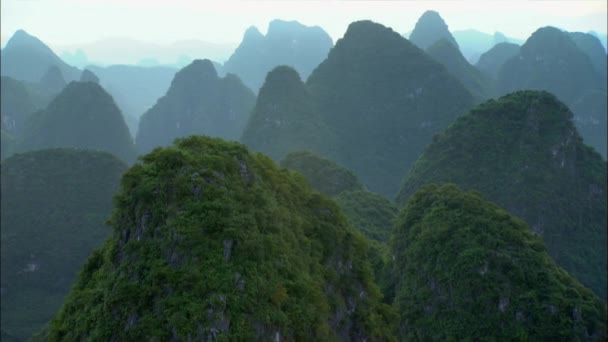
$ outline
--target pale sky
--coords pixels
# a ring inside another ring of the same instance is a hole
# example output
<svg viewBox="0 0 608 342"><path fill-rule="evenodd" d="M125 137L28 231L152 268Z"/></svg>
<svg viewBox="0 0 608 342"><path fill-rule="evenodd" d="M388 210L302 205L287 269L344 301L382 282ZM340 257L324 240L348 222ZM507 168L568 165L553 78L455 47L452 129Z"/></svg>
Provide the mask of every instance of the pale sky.
<svg viewBox="0 0 608 342"><path fill-rule="evenodd" d="M605 34L607 23L607 6L605 0L551 1L512 0L506 1L471 1L463 0L441 1L330 1L298 0L278 1L246 0L234 1L174 0L170 1L152 0L2 0L0 4L2 47L17 29L24 29L52 46L83 44L106 38L121 37L164 44L180 40L196 39L217 43L238 44L247 28L255 24L264 34L271 19L296 20L308 26L320 26L328 32L334 41L343 36L348 24L356 20L369 19L387 26L400 33L411 31L417 20L425 10L431 9L439 12L451 30L475 29L489 33L500 31L511 37L525 39L539 27L551 25L570 31L596 31Z"/></svg>

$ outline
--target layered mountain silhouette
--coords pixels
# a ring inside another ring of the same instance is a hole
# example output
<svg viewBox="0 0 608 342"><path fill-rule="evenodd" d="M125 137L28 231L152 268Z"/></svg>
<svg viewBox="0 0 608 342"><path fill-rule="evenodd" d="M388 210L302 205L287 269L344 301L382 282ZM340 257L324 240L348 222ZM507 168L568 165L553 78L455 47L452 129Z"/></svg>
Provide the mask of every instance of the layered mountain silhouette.
<svg viewBox="0 0 608 342"><path fill-rule="evenodd" d="M476 68L490 77L494 80L497 78L499 70L505 62L519 53L520 45L505 42L497 44L481 55L475 66Z"/></svg>
<svg viewBox="0 0 608 342"><path fill-rule="evenodd" d="M70 149L52 149L25 153L13 156L2 162L1 215L2 310L1 323L3 331L8 331L18 340L25 341L44 326L60 308L80 269L93 249L100 247L111 231L104 225L112 210L112 196L118 188L120 177L128 166L107 152L86 151Z"/></svg>
<svg viewBox="0 0 608 342"><path fill-rule="evenodd" d="M553 95L540 91L515 92L498 100L491 100L477 107L468 114L460 118L443 133L437 136L406 177L396 201L404 205L414 192L425 184L455 183L464 189L478 191L485 197L527 222L533 231L543 238L554 261L602 298L606 298L606 284L607 204L606 163L596 151L584 144L572 121L573 113Z"/></svg>
<svg viewBox="0 0 608 342"><path fill-rule="evenodd" d="M354 172L363 182L369 190L391 197L396 193L403 175L431 140L432 135L448 125L457 117L472 107L472 96L461 83L449 74L445 68L404 38L390 29L370 21L361 21L350 24L344 37L338 41L326 59L315 70L307 81L307 87L324 121L335 135L337 152L329 157Z"/></svg>
<svg viewBox="0 0 608 342"><path fill-rule="evenodd" d="M166 95L159 99L156 104L141 117L136 142L138 150L143 153L149 152L156 147L170 145L175 138L193 135L207 135L230 140L238 140L241 136L250 116L250 112L255 102L255 96L252 91L243 84L237 76L228 73L223 79L219 77L211 61L207 60L196 60L176 74Z"/></svg>
<svg viewBox="0 0 608 342"><path fill-rule="evenodd" d="M13 153L16 143L20 139L27 121L30 116L39 110L44 109L50 100L50 94L44 93L39 83L32 83L19 81L7 76L2 76L0 87L0 113L1 123L2 149L1 153L2 159L6 158Z"/></svg>
<svg viewBox="0 0 608 342"><path fill-rule="evenodd" d="M520 45L524 43L524 41L516 38L506 36L500 32L495 32L494 34L490 34L472 29L467 30L461 30L452 32L453 35L462 53L470 63L474 64L478 62L481 55L499 44L506 43L516 44Z"/></svg>
<svg viewBox="0 0 608 342"><path fill-rule="evenodd" d="M71 82L64 89L48 106L46 110L38 112L29 118L16 148L19 152L52 148L66 147L106 151L111 153L128 163L134 161L136 155L134 145L122 115L112 98L101 86L92 82Z"/></svg>
<svg viewBox="0 0 608 342"><path fill-rule="evenodd" d="M291 152L301 150L309 150L326 155L334 148L335 138L319 114L309 93L296 70L287 66L279 66L268 73L266 80L258 95L256 103L242 137L241 141L253 150L261 152L269 156L278 162Z"/></svg>
<svg viewBox="0 0 608 342"><path fill-rule="evenodd" d="M78 80L80 72L77 68L70 66L64 62L47 46L37 38L29 34L23 30L18 30L7 43L0 56L0 67L2 76L9 76L18 80L22 80L32 82L38 82L51 66L56 66L61 72L66 81Z"/></svg>
<svg viewBox="0 0 608 342"><path fill-rule="evenodd" d="M597 37L589 33L575 32L569 32L568 35L574 42L580 50L584 52L589 58L598 72L605 77L607 72L607 60L606 51Z"/></svg>
<svg viewBox="0 0 608 342"><path fill-rule="evenodd" d="M296 21L272 20L269 25L268 32L264 37L256 27L250 27L245 33L242 41L230 58L223 64L224 72L237 74L250 89L257 93L264 81L267 73L276 67L282 65L292 66L305 80L312 71L327 55L333 44L331 37L322 29L318 26L310 27L303 25Z"/></svg>
<svg viewBox="0 0 608 342"><path fill-rule="evenodd" d="M399 215L392 250L395 265L394 272L399 279L396 292L395 305L400 315L398 338L402 340L573 340L598 341L606 338L606 304L552 261L543 242L524 222L484 199L477 192L464 192L453 185L429 185L416 192Z"/></svg>
<svg viewBox="0 0 608 342"><path fill-rule="evenodd" d="M442 38L427 48L426 51L435 61L445 66L449 73L459 80L472 94L475 102L479 103L490 98L493 92L491 80L468 62L461 53L457 46L454 45L444 38Z"/></svg>
<svg viewBox="0 0 608 342"><path fill-rule="evenodd" d="M262 154L250 154L242 144L204 137L178 139L175 146L155 150L124 175L121 188L115 199L116 206L111 219L112 235L103 248L91 255L64 305L42 336L51 340L90 338L96 340L188 339L287 340L390 340L395 316L390 307L380 302L381 295L372 278L372 273L365 255L365 243L355 234L334 202L308 187L301 179L283 171Z"/></svg>
<svg viewBox="0 0 608 342"><path fill-rule="evenodd" d="M88 69L84 69L80 77L80 82L90 82L99 83L99 79L95 73L94 73Z"/></svg>
<svg viewBox="0 0 608 342"><path fill-rule="evenodd" d="M440 40L444 39L451 44L458 48L458 44L450 32L447 25L441 17L438 12L430 10L424 12L417 22L413 30L409 36L409 40L421 49L425 50Z"/></svg>
<svg viewBox="0 0 608 342"><path fill-rule="evenodd" d="M126 122L133 137L136 137L140 117L147 111L155 105L158 99L162 97L167 92L178 69L170 67L161 66L155 67L145 67L130 65L113 65L104 67L91 65L86 67L100 78L100 84L110 93L123 113Z"/></svg>
<svg viewBox="0 0 608 342"><path fill-rule="evenodd" d="M577 103L584 102L584 105L578 104L574 114L574 120L585 142L599 151L606 158L606 142L607 110L605 106L598 112L588 110L588 108L600 108L603 104L587 101L601 99L601 96L593 96L592 92L606 94L606 77L597 71L588 55L580 49L567 33L553 27L543 27L534 32L521 48L519 53L504 63L498 74L497 87L500 94L505 94L517 90L532 89L549 91L573 109Z"/></svg>

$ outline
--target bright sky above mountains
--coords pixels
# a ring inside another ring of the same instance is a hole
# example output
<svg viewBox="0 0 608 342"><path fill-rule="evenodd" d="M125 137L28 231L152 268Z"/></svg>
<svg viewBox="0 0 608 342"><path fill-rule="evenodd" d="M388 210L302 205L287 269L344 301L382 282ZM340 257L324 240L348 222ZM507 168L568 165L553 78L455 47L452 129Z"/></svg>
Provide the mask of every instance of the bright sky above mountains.
<svg viewBox="0 0 608 342"><path fill-rule="evenodd" d="M336 40L342 36L350 22L362 19L371 19L402 33L411 31L422 12L430 9L438 11L452 30L475 29L489 33L499 30L508 36L525 39L538 27L550 25L571 31L596 31L605 34L607 23L607 5L605 0L551 1L532 1L520 0L498 1L343 1L297 1L225 0L221 1L177 0L170 1L152 0L1 0L1 25L2 47L17 29L23 29L53 46L86 43L110 37L123 37L152 42L165 43L188 39L198 39L211 42L238 44L247 28L255 24L264 34L271 19L297 20L306 25L323 27Z"/></svg>

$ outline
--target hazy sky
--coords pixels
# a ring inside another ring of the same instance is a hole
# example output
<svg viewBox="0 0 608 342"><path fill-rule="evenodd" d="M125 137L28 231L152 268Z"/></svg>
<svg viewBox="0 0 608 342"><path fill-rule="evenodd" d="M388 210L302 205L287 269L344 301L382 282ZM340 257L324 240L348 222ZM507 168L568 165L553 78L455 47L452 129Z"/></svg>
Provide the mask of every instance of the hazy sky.
<svg viewBox="0 0 608 342"><path fill-rule="evenodd" d="M498 1L469 1L463 0L441 1L275 1L248 0L234 1L174 0L170 1L150 0L2 0L0 4L2 47L16 30L22 28L52 46L70 45L90 42L109 37L123 37L164 44L178 40L198 39L216 43L238 43L247 27L255 24L264 34L271 19L297 20L306 25L318 25L325 29L335 41L343 35L349 23L361 19L371 19L402 33L410 31L421 14L429 8L440 13L452 31L473 28L490 33L501 31L509 36L526 39L537 27L552 25L571 31L589 31L606 32L607 20L606 0L553 1L532 1L520 0Z"/></svg>

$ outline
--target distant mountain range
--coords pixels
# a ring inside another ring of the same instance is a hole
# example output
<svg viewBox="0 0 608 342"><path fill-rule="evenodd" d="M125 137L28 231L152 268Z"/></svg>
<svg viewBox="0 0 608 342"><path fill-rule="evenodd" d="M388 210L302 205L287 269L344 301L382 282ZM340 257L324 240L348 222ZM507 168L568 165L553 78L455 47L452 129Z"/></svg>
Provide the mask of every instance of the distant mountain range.
<svg viewBox="0 0 608 342"><path fill-rule="evenodd" d="M162 44L126 38L114 37L83 44L65 45L53 45L54 50L59 52L60 56L67 62L78 67L83 67L89 64L107 65L116 64L128 64L150 66L156 64L182 67L188 64L193 60L199 58L205 58L221 62L226 61L236 47L237 43L213 43L195 39L178 41L168 44Z"/></svg>

